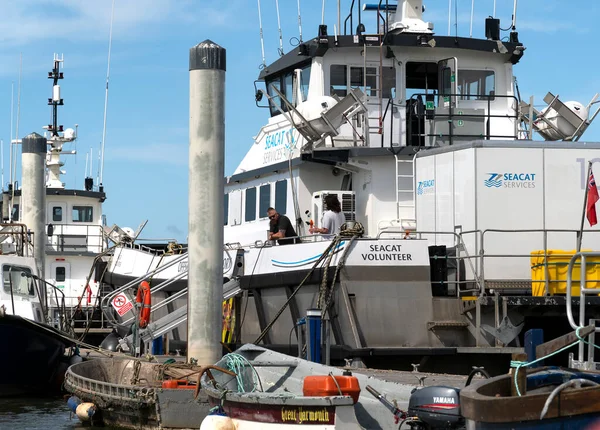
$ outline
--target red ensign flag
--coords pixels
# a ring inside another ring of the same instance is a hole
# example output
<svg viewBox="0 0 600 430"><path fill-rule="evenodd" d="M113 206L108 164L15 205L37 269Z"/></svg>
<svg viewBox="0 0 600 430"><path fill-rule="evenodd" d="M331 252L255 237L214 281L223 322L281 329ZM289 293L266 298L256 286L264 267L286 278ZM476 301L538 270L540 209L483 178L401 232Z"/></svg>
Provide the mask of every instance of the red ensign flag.
<svg viewBox="0 0 600 430"><path fill-rule="evenodd" d="M591 226L597 224L597 217L595 205L598 200L600 199L598 191L592 171L590 169L590 175L588 179L587 200L587 206L586 208L587 218Z"/></svg>

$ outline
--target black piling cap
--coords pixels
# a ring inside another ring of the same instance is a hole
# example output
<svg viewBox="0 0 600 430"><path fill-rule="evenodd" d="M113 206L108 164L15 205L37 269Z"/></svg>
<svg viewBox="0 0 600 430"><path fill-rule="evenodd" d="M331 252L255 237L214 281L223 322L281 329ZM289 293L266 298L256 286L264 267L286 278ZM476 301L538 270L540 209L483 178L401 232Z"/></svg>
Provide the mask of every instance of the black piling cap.
<svg viewBox="0 0 600 430"><path fill-rule="evenodd" d="M226 71L226 50L217 44L207 39L190 49L190 55L189 70L219 70Z"/></svg>
<svg viewBox="0 0 600 430"><path fill-rule="evenodd" d="M47 149L47 139L37 133L34 132L22 138L22 153L45 153Z"/></svg>

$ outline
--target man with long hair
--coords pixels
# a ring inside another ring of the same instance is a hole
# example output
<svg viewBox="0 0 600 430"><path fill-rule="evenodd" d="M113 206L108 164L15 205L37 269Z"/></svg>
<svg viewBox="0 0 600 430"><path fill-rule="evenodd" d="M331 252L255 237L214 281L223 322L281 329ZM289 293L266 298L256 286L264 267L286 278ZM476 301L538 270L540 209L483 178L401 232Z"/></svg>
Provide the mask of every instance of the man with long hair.
<svg viewBox="0 0 600 430"><path fill-rule="evenodd" d="M315 233L335 235L340 232L340 228L346 221L345 216L341 210L341 205L337 196L333 194L330 194L325 197L325 204L327 208L323 216L320 228L314 227L309 229L310 233Z"/></svg>

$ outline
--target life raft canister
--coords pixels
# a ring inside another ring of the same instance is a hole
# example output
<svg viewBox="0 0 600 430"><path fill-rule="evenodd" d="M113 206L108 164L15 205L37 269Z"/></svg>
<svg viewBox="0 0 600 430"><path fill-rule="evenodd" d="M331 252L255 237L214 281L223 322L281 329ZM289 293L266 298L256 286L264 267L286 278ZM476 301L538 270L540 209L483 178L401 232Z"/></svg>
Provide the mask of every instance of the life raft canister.
<svg viewBox="0 0 600 430"><path fill-rule="evenodd" d="M150 321L151 307L151 297L150 286L147 281L142 281L139 286L136 297L136 303L140 304L139 317L139 325L141 329L147 327Z"/></svg>

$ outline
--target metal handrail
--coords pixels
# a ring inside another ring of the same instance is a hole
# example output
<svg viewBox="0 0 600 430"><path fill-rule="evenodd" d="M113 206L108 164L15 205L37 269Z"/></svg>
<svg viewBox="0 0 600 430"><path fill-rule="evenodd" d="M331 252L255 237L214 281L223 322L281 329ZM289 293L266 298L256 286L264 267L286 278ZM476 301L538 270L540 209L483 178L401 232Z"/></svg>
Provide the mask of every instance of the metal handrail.
<svg viewBox="0 0 600 430"><path fill-rule="evenodd" d="M186 269L185 271L181 272L177 275L173 277L162 282L153 288L152 288L151 292L154 293L158 292L177 281L182 279L189 274ZM162 308L166 303L163 306L163 302L170 298L166 298L151 308L151 314L155 310ZM127 324L133 321L135 317L131 317L121 322L121 324ZM186 286L183 290L187 293L188 288ZM117 323L116 318L112 323Z"/></svg>
<svg viewBox="0 0 600 430"><path fill-rule="evenodd" d="M482 118L487 119L486 126L485 135L458 135L453 133L451 125L449 128L449 134L445 135L437 133L422 134L420 128L421 124L419 124L418 136L429 137L448 137L451 145L453 137L479 137L488 140L492 138L510 138L517 139L518 135L518 126L517 126L519 114L518 109L518 99L513 95L502 95L495 94L491 95L472 95L483 99L478 101L487 101L487 110L485 114L464 114L458 115L453 113L456 110L460 110L461 108L450 103L447 114L435 113L436 117L448 118L450 124L454 119L475 118ZM513 135L491 135L491 118L515 119L515 129ZM491 114L491 103L493 99L513 99L516 104L514 111L514 115L504 114ZM408 131L412 118L425 119L427 114L427 109L423 105L423 112L414 112L410 109L406 118L407 127L407 147L408 145ZM410 96L409 102L417 101L419 97L431 96L432 94L422 93L416 93ZM439 93L433 95L439 97L457 97L466 96L463 94L445 94ZM410 133L412 136L412 127ZM421 145L419 139L419 147Z"/></svg>
<svg viewBox="0 0 600 430"><path fill-rule="evenodd" d="M572 229L486 229L482 231L480 254L482 258L481 260L480 277L483 283L484 289L486 280L485 273L485 258L531 258L531 254L527 255L523 254L490 254L485 252L485 235L489 233L500 233L504 234L509 233L542 233L542 248L544 252L545 290L545 295L549 294L549 286L551 282L561 282L559 281L549 281L548 260L548 233L574 233L576 236L582 233L578 230ZM584 230L585 233L598 233L598 230ZM571 254L565 254L564 257L571 256Z"/></svg>
<svg viewBox="0 0 600 430"><path fill-rule="evenodd" d="M566 303L566 311L569 323L574 330L585 326L585 296L588 294L598 295L600 288L587 288L586 269L587 257L600 257L600 251L588 251L586 252L578 252L573 255L568 264L567 272ZM581 260L580 277L579 283L580 291L579 325L576 324L573 317L572 306L572 289L573 283L572 276L572 272L575 262L579 259ZM596 327L595 331L600 333L600 327Z"/></svg>
<svg viewBox="0 0 600 430"><path fill-rule="evenodd" d="M102 300L101 306L104 308L108 306L114 297L123 292L134 286L140 282L156 274L161 272L166 269L180 262L189 256L185 253L167 263L163 265L159 266L151 271L127 283L121 287L106 295Z"/></svg>

